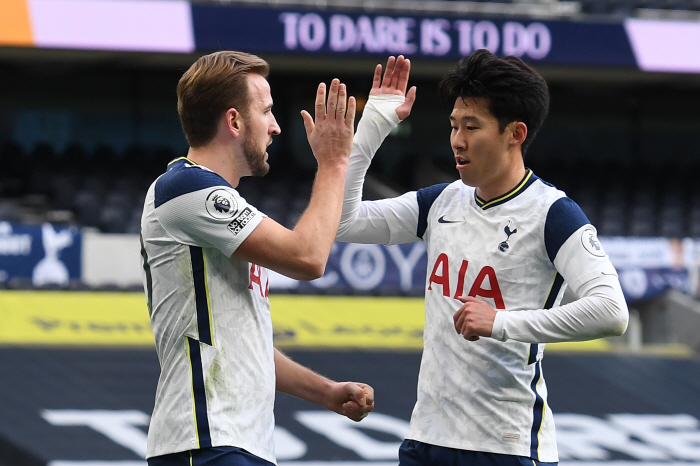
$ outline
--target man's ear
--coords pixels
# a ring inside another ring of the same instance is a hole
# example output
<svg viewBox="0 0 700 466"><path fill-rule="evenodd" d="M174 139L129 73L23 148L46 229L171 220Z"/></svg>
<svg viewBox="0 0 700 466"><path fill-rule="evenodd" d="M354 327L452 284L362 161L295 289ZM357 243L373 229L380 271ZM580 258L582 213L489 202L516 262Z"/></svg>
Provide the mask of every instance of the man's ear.
<svg viewBox="0 0 700 466"><path fill-rule="evenodd" d="M224 117L227 129L233 136L238 136L242 127L242 117L241 113L234 108L229 108L226 112Z"/></svg>
<svg viewBox="0 0 700 466"><path fill-rule="evenodd" d="M528 132L527 126L524 122L520 121L514 121L509 125L512 126L511 131L510 144L515 145L522 146L527 136Z"/></svg>

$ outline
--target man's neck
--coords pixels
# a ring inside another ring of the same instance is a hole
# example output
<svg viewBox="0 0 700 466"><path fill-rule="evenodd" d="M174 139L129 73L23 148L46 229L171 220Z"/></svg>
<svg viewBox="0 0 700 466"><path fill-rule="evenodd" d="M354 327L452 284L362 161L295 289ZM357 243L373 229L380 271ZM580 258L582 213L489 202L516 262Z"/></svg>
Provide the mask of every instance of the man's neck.
<svg viewBox="0 0 700 466"><path fill-rule="evenodd" d="M523 180L528 170L522 165L521 165L508 172L506 176L502 177L484 185L476 188L476 193L482 200L489 201L495 199L513 190Z"/></svg>
<svg viewBox="0 0 700 466"><path fill-rule="evenodd" d="M216 173L222 177L234 188L238 186L241 177L245 175L241 169L241 167L237 167L235 161L235 156L211 144L207 146L199 148L190 148L187 155L188 159L197 164L205 167Z"/></svg>

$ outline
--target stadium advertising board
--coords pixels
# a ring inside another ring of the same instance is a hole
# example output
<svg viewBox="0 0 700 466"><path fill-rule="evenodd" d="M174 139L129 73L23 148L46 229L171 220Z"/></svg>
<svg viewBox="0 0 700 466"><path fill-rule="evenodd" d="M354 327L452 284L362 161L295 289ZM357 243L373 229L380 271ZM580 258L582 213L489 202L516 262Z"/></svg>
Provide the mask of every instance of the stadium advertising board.
<svg viewBox="0 0 700 466"><path fill-rule="evenodd" d="M599 65L636 66L634 56L622 24L584 23L553 21L507 20L461 17L445 17L406 15L388 15L299 11L264 8L245 8L227 9L211 5L194 4L192 11L197 48L203 50L217 50L223 48L242 48L260 53L286 53L354 56L399 54L430 59L457 59L479 48L485 48L499 55L517 55L530 62L558 65Z"/></svg>
<svg viewBox="0 0 700 466"><path fill-rule="evenodd" d="M15 463L55 466L145 466L146 435L159 369L155 352L143 350L124 351L108 350L83 351L67 349L53 350L0 348L0 368L6 376L0 388L0 397L6 401L0 423L1 456L10 444L18 453ZM614 355L555 355L546 356L543 363L557 430L561 466L679 466L700 463L700 406L695 395L700 388L696 377L700 364L697 360ZM279 393L275 403L276 428L274 432L279 466L396 466L398 446L405 435L416 394L417 373L420 362L420 352L338 352L298 351L288 353L293 359L337 380L367 380L375 389L378 407L368 418L358 424L296 398Z"/></svg>
<svg viewBox="0 0 700 466"><path fill-rule="evenodd" d="M311 282L300 282L273 272L269 274L269 286L273 296L287 293L306 295L334 295L423 296L428 270L432 271L435 264L428 264L423 242L391 246L352 244L338 242L333 245L324 276ZM619 274L623 290L629 302L652 298L671 288L695 296L700 295L700 242L693 239L613 237L601 237L600 241ZM106 235L86 232L83 236L83 260L82 281L92 286L116 285L126 287L140 287L142 283L138 235ZM450 282L459 283L459 277L451 277ZM474 284L465 284L466 293Z"/></svg>
<svg viewBox="0 0 700 466"><path fill-rule="evenodd" d="M332 292L338 294L351 294L358 291L379 293L385 295L422 295L430 271L436 264L428 264L424 243L417 243L390 246L337 243L333 246L324 277L310 282L299 282L274 273L270 274L270 289L274 291L294 290L295 292L312 294ZM618 272L623 290L628 301L632 302L652 298L671 288L690 294L697 293L698 274L700 265L700 245L691 239L601 237L600 241ZM465 283L464 294L475 284ZM460 277L450 277L456 284Z"/></svg>
<svg viewBox="0 0 700 466"><path fill-rule="evenodd" d="M7 0L0 3L0 46L30 46L46 48L181 53L204 52L225 49L238 49L263 54L286 54L354 56L404 54L413 58L454 60L479 48L486 48L499 55L517 55L530 62L559 66L619 66L657 72L700 73L700 50L694 45L700 42L700 23L688 21L664 21L629 19L619 22L555 21L521 18L507 20L477 16L445 16L410 14L362 14L355 11L329 10L316 11L274 7L245 7L207 3L192 3L182 0Z"/></svg>
<svg viewBox="0 0 700 466"><path fill-rule="evenodd" d="M144 293L39 291L23 291L5 290L0 295L0 312L3 318L0 328L0 345L57 346L117 346L126 347L153 346L154 342ZM424 317L423 300L418 298L384 297L279 296L272 294L270 300L275 345L284 348L293 347L422 349Z"/></svg>
<svg viewBox="0 0 700 466"><path fill-rule="evenodd" d="M30 281L35 286L55 285L62 286L67 286L71 280L77 280L81 278L81 266L82 236L80 230L75 228L55 227L48 223L41 225L14 224L7 222L0 222L0 283L5 283L17 279Z"/></svg>

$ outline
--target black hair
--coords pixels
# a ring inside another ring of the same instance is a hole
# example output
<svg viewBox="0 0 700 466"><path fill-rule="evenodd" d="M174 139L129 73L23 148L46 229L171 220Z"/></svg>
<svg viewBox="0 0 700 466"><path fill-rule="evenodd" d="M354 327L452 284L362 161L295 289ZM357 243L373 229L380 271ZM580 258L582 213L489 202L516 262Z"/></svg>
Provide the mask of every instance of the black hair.
<svg viewBox="0 0 700 466"><path fill-rule="evenodd" d="M522 145L522 153L524 154L545 120L549 109L549 93L547 84L543 77L517 57L511 56L499 58L484 48L460 59L455 68L444 76L439 85L440 94L445 104L452 108L458 98L477 97L488 99L489 110L497 119L500 131L503 132L508 124L514 121L522 121L527 126L528 134Z"/></svg>

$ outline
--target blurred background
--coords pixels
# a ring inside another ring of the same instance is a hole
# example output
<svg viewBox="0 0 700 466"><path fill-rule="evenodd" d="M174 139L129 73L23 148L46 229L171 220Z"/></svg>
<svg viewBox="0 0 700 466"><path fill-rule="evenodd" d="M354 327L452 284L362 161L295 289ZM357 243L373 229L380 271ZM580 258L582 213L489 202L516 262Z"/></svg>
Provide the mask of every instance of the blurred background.
<svg viewBox="0 0 700 466"><path fill-rule="evenodd" d="M382 198L457 178L449 142L449 112L438 98L437 83L459 58L478 48L523 58L547 79L551 94L551 113L526 156L526 165L574 198L597 228L602 243L618 272L632 315L626 336L586 343L549 345L544 364L557 423L562 464L668 465L700 463L700 365L700 285L700 145L700 0L513 0L491 1L421 0L287 0L283 1L169 0L1 0L0 9L0 327L0 465L144 466L145 438L158 372L142 287L138 235L145 191L172 159L186 155L187 146L177 118L175 88L181 75L200 55L225 48L253 52L268 60L275 116L283 131L269 148L270 173L263 179L243 179L238 189L248 202L291 229L308 202L315 166L299 112L312 109L316 84L339 76L363 108L375 65L399 53L412 59L411 83L419 88L412 115L392 132L376 155L365 184L365 199ZM276 344L298 360L334 378L365 380L377 389L378 410L359 426L344 421L282 394L277 400L277 446L281 465L393 465L414 402L423 326L422 298L427 268L423 243L388 247L335 243L325 276L308 284L272 274L270 288Z"/></svg>

